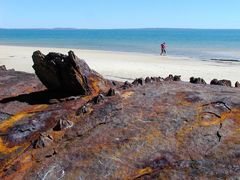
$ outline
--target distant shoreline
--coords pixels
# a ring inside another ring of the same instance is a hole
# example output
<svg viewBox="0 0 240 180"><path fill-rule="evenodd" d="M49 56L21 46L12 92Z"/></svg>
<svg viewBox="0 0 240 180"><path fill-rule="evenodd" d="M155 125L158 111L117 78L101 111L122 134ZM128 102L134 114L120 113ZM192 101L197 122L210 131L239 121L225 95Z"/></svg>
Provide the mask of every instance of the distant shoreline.
<svg viewBox="0 0 240 180"><path fill-rule="evenodd" d="M193 28L175 27L176 28L168 27L155 27L157 28L152 27L148 27L144 28L140 27L132 28L81 28L63 27L43 28L40 27L38 28L0 28L0 30L139 30L137 29L142 30L147 29L145 30L164 29L172 29L193 30L240 30L240 29L236 28L194 28L193 26Z"/></svg>

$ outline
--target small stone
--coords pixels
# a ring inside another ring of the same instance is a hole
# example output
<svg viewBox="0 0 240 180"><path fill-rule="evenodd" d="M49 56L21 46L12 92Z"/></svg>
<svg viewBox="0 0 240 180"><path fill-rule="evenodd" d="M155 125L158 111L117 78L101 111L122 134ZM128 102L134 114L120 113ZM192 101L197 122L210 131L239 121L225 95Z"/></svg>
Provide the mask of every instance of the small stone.
<svg viewBox="0 0 240 180"><path fill-rule="evenodd" d="M240 87L240 83L238 81L235 83L235 87Z"/></svg>
<svg viewBox="0 0 240 180"><path fill-rule="evenodd" d="M219 85L230 87L232 87L232 84L230 80L224 80L226 79L222 80L219 80L218 84L219 82Z"/></svg>
<svg viewBox="0 0 240 180"><path fill-rule="evenodd" d="M115 89L110 88L106 96L112 96L116 95Z"/></svg>
<svg viewBox="0 0 240 180"><path fill-rule="evenodd" d="M53 130L58 131L59 131L69 128L73 126L73 123L70 121L66 119L60 119L57 124L53 129Z"/></svg>
<svg viewBox="0 0 240 180"><path fill-rule="evenodd" d="M190 79L190 83L197 84L207 84L204 79L203 79L199 77L197 78L191 77Z"/></svg>
<svg viewBox="0 0 240 180"><path fill-rule="evenodd" d="M112 84L115 86L118 84L114 81L112 81Z"/></svg>
<svg viewBox="0 0 240 180"><path fill-rule="evenodd" d="M161 77L151 77L152 82L161 82Z"/></svg>
<svg viewBox="0 0 240 180"><path fill-rule="evenodd" d="M132 82L132 84L137 86L140 85L144 85L145 80L144 82L143 78L138 78L136 79Z"/></svg>
<svg viewBox="0 0 240 180"><path fill-rule="evenodd" d="M219 132L218 130L217 133L218 141L220 142L222 137Z"/></svg>
<svg viewBox="0 0 240 180"><path fill-rule="evenodd" d="M132 87L132 83L131 85L127 80L121 88L125 90L131 87Z"/></svg>
<svg viewBox="0 0 240 180"><path fill-rule="evenodd" d="M145 83L151 83L152 81L153 80L148 77L145 78Z"/></svg>
<svg viewBox="0 0 240 180"><path fill-rule="evenodd" d="M232 85L230 80L224 80L226 79L220 80L214 79L209 83L212 85L219 85L224 86L231 87Z"/></svg>
<svg viewBox="0 0 240 180"><path fill-rule="evenodd" d="M181 81L181 75L175 75L173 79L175 81Z"/></svg>
<svg viewBox="0 0 240 180"><path fill-rule="evenodd" d="M35 149L39 148L43 148L49 146L53 141L53 137L49 135L48 135L45 133L41 133L39 138L35 141L34 146Z"/></svg>
<svg viewBox="0 0 240 180"><path fill-rule="evenodd" d="M1 65L0 67L0 71L6 71L7 70L5 65Z"/></svg>
<svg viewBox="0 0 240 180"><path fill-rule="evenodd" d="M218 80L217 79L213 79L210 83L212 85L218 85Z"/></svg>
<svg viewBox="0 0 240 180"><path fill-rule="evenodd" d="M102 94L100 94L94 98L93 99L94 104L97 104L103 101L104 99L104 95Z"/></svg>
<svg viewBox="0 0 240 180"><path fill-rule="evenodd" d="M173 81L174 79L173 75L171 73L169 76L164 79L164 81Z"/></svg>
<svg viewBox="0 0 240 180"><path fill-rule="evenodd" d="M89 109L87 105L85 105L81 107L76 111L76 116L80 116L81 114L85 114L89 112Z"/></svg>

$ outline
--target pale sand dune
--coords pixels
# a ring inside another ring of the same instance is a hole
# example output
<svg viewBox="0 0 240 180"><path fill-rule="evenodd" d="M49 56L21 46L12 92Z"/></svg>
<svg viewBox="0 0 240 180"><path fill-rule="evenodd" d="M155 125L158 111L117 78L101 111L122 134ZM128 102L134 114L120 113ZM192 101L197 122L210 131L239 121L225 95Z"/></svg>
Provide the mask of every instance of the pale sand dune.
<svg viewBox="0 0 240 180"><path fill-rule="evenodd" d="M213 78L222 79L228 79L234 82L240 80L240 62L225 62L203 61L179 57L172 57L168 56L164 57L153 55L133 53L114 52L90 50L70 49L74 51L77 56L85 60L91 68L97 71L107 78L124 81L127 79L133 79L138 77L157 76L165 77L170 74L181 75L183 80L188 81L191 76L204 78L209 83ZM43 53L54 52L68 53L69 49L63 48L54 48L32 47L10 46L6 46L0 45L0 65L5 65L9 69L13 68L20 71L33 72L31 54L36 50L41 50Z"/></svg>

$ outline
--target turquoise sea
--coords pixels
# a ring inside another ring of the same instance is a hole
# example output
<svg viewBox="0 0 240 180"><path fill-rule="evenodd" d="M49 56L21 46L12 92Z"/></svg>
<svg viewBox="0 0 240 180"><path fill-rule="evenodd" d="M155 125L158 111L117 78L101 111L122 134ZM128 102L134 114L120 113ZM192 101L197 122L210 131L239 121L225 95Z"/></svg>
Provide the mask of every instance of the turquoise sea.
<svg viewBox="0 0 240 180"><path fill-rule="evenodd" d="M183 56L205 60L215 59L228 60L236 60L240 61L240 30L217 30L195 29L126 29L104 30L93 30L85 29L81 30L69 29L33 29L29 30L25 29L0 29L0 45L7 45L34 46L51 47L76 48L85 49L100 50L113 51L132 52L154 54L159 54L160 49L160 45L162 42L166 42L168 46L167 53L174 56Z"/></svg>

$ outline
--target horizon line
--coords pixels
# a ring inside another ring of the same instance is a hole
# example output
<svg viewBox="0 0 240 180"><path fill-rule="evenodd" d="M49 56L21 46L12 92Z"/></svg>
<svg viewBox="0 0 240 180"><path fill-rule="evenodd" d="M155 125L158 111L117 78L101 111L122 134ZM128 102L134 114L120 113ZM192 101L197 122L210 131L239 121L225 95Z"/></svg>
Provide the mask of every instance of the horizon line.
<svg viewBox="0 0 240 180"><path fill-rule="evenodd" d="M46 28L45 27L41 28L1 28L0 26L0 29L5 30L129 30L152 29L178 29L201 30L240 30L240 28L193 28L175 27L157 27L139 27L133 28L135 27L127 28L80 28L64 27Z"/></svg>

